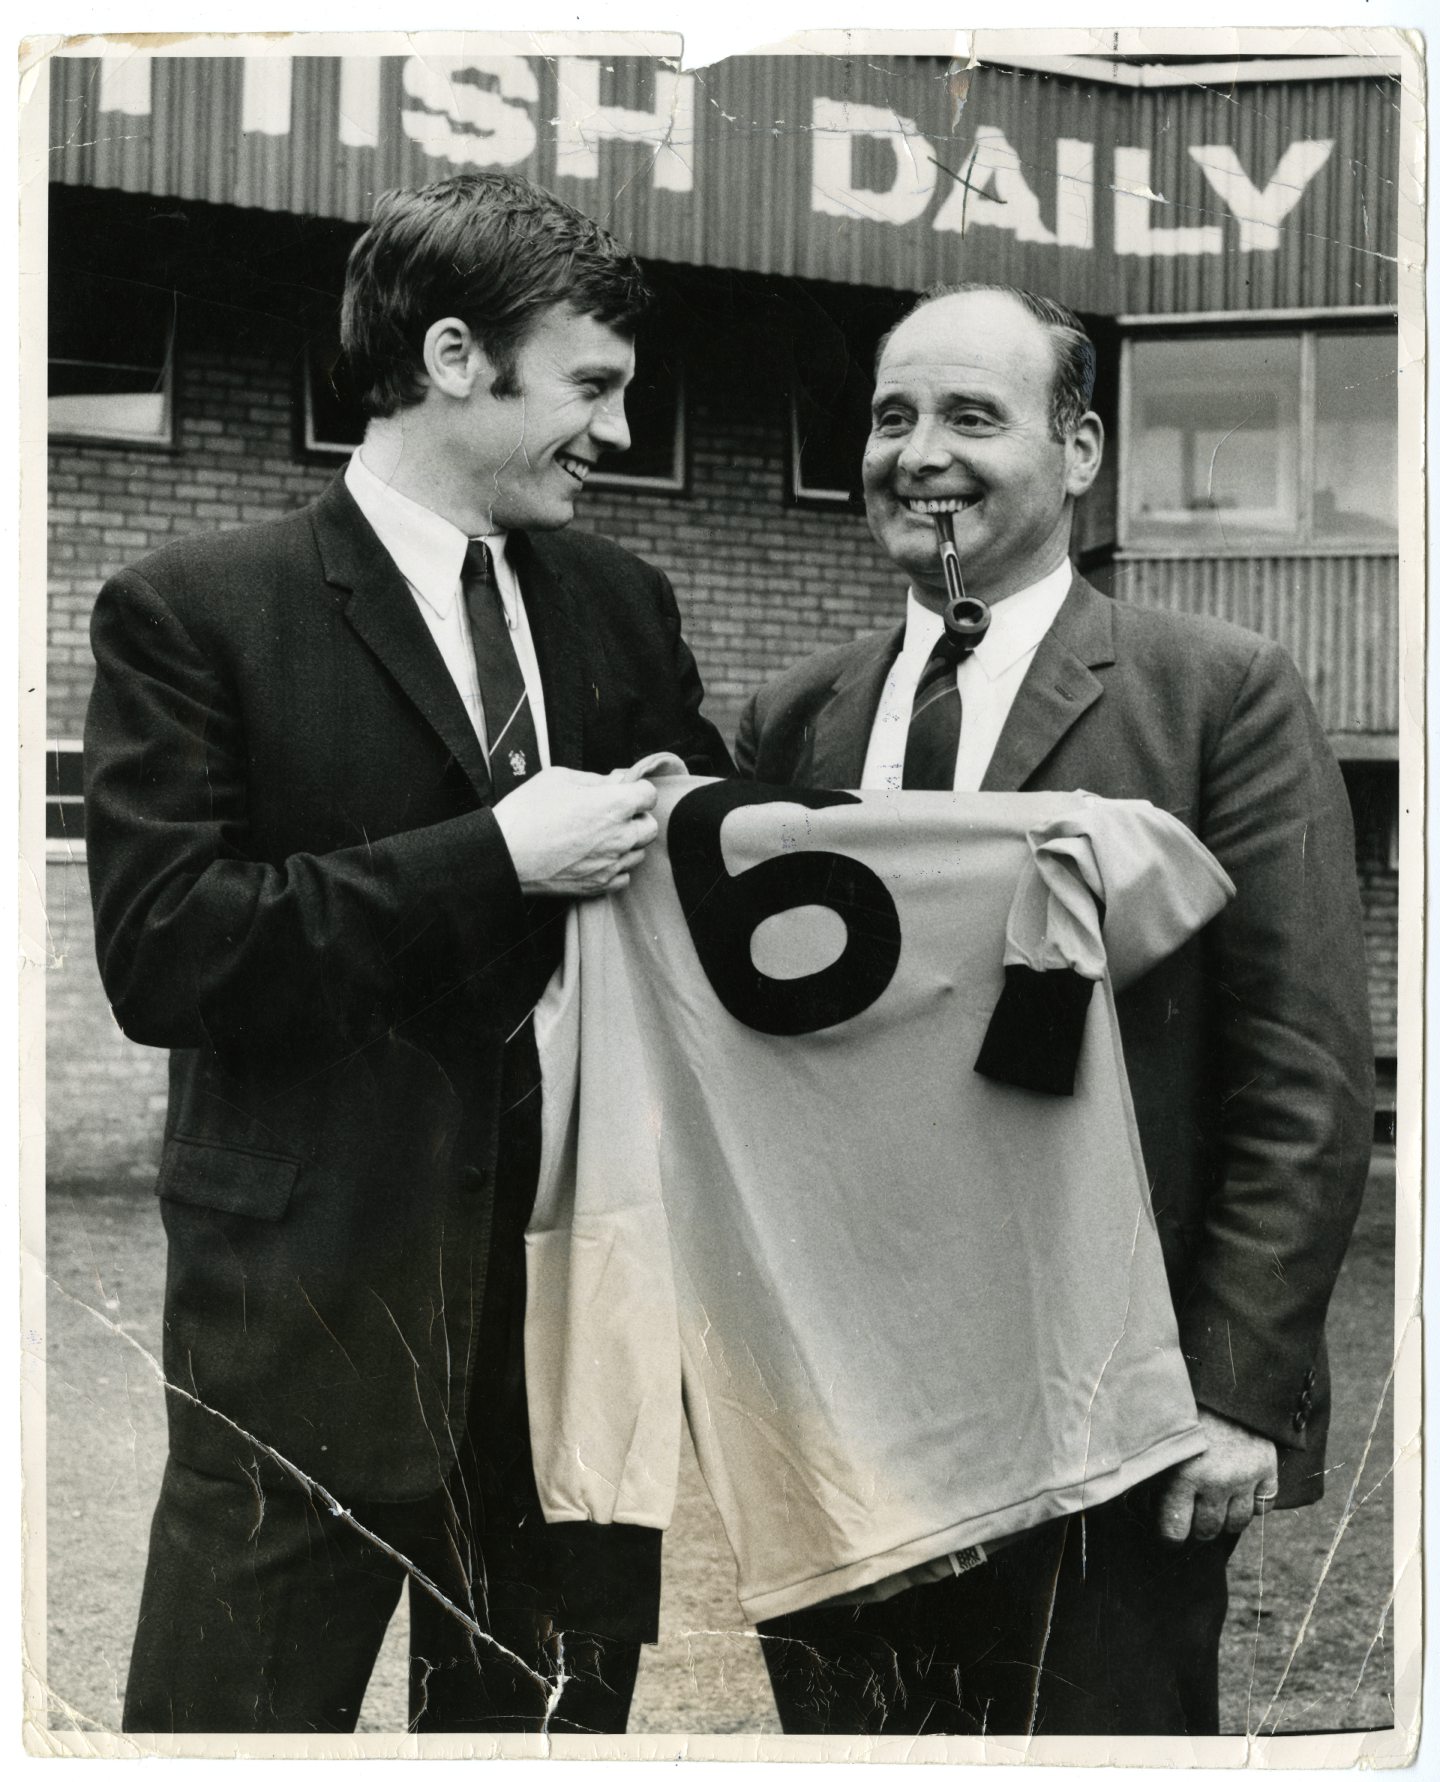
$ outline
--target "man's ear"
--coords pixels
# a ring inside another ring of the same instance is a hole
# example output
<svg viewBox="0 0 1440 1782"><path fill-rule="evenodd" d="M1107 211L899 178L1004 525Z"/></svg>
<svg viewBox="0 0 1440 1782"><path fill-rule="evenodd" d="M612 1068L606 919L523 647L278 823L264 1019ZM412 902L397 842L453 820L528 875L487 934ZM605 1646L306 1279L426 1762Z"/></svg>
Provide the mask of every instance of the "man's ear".
<svg viewBox="0 0 1440 1782"><path fill-rule="evenodd" d="M459 318L452 316L435 321L427 330L422 347L423 364L432 386L446 395L459 399L467 398L476 387L487 387L494 379L494 370L467 324Z"/></svg>
<svg viewBox="0 0 1440 1782"><path fill-rule="evenodd" d="M1066 493L1073 498L1078 498L1088 491L1097 477L1102 462L1104 446L1104 427L1098 415L1091 411L1083 416L1067 442Z"/></svg>

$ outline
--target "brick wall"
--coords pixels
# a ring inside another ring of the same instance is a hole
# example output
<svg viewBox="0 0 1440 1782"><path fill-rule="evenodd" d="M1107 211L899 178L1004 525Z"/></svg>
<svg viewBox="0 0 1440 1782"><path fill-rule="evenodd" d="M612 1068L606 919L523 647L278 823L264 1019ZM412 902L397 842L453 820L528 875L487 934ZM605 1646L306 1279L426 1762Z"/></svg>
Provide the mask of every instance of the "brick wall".
<svg viewBox="0 0 1440 1782"><path fill-rule="evenodd" d="M897 606L896 580L856 513L798 510L785 504L785 413L781 391L734 384L721 367L694 366L689 418L692 441L690 494L684 496L595 488L584 497L580 524L615 538L670 573L709 692L712 715L728 736L748 694L773 672L816 649L888 623ZM108 574L175 536L228 528L305 504L325 485L333 467L299 462L293 449L294 343L283 324L272 324L268 352L254 342L262 324L250 324L251 350L241 354L195 332L204 315L195 317L182 348L177 396L178 446L174 452L59 443L51 448L49 736L78 737L92 676L86 629L94 593Z"/></svg>
<svg viewBox="0 0 1440 1782"><path fill-rule="evenodd" d="M292 379L282 335L271 352L237 355L205 340L186 340L181 353L177 394L178 442L176 451L66 443L52 445L50 453L49 664L47 734L60 738L79 737L93 674L88 639L89 614L99 585L113 572L175 537L232 527L304 504L325 485L327 470L295 461L291 446Z"/></svg>
<svg viewBox="0 0 1440 1782"><path fill-rule="evenodd" d="M847 511L800 510L786 505L786 415L782 388L769 376L744 373L745 345L731 340L724 351L693 357L690 389L691 487L685 496L592 488L584 498L582 524L608 534L666 570L676 586L689 638L707 684L710 713L728 737L749 693L771 674L823 646L892 622L899 602L896 578L870 541L862 517ZM249 315L241 328L219 307L197 306L187 323L178 365L176 451L56 444L50 452L51 526L49 736L78 737L92 676L86 629L95 591L108 573L178 535L235 526L304 504L324 486L334 467L302 462L294 450L295 330L282 321ZM162 1056L128 1045L114 1028L94 971L82 868L54 864L49 875L58 963L50 978L50 1168L77 1177L140 1170L155 1147L163 1095ZM1395 882L1379 840L1363 857L1378 1048L1394 1047Z"/></svg>

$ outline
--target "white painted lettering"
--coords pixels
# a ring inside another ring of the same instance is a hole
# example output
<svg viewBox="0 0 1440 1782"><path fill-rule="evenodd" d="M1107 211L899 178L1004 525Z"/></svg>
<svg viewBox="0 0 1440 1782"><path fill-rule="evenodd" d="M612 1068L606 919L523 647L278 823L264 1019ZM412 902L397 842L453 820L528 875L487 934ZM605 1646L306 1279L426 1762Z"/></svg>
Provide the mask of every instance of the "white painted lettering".
<svg viewBox="0 0 1440 1782"><path fill-rule="evenodd" d="M290 134L291 124L292 59L287 56L245 57L243 61L242 90L242 133L281 136Z"/></svg>
<svg viewBox="0 0 1440 1782"><path fill-rule="evenodd" d="M600 104L601 63L593 58L562 58L558 60L557 172L573 179L596 180L599 176L598 144L606 139L637 143L653 151L652 184L656 189L685 193L693 190L695 76L657 68L654 72L655 109L650 112Z"/></svg>
<svg viewBox="0 0 1440 1782"><path fill-rule="evenodd" d="M402 74L403 91L421 105L401 112L406 135L419 144L427 155L461 165L510 167L524 162L533 154L538 137L530 107L539 102L539 87L529 61L520 57L445 58L408 57ZM462 77L474 75L486 84Z"/></svg>
<svg viewBox="0 0 1440 1782"><path fill-rule="evenodd" d="M1061 246L1085 249L1094 248L1095 182L1095 146L1085 140L1061 138L1056 142L1056 239Z"/></svg>
<svg viewBox="0 0 1440 1782"><path fill-rule="evenodd" d="M914 121L883 108L817 97L812 100L812 210L825 215L876 220L898 226L922 216L934 192L937 175L929 144ZM855 186L852 156L853 141L863 135L883 141L893 153L894 170L890 185L884 191Z"/></svg>
<svg viewBox="0 0 1440 1782"><path fill-rule="evenodd" d="M1012 233L1017 241L1052 245L1058 237L1041 221L1039 201L1024 176L1019 157L999 128L987 124L976 128L974 144L963 161L952 189L934 220L933 228L963 234L976 227L989 227Z"/></svg>
<svg viewBox="0 0 1440 1782"><path fill-rule="evenodd" d="M154 59L151 55L137 51L104 55L100 62L99 109L103 112L116 112L131 116L149 116L151 112L151 73Z"/></svg>
<svg viewBox="0 0 1440 1782"><path fill-rule="evenodd" d="M1221 254L1225 242L1221 225L1184 225L1166 230L1151 227L1150 206L1169 202L1151 188L1151 154L1147 148L1117 146L1114 151L1114 237L1116 254L1146 258Z"/></svg>
<svg viewBox="0 0 1440 1782"><path fill-rule="evenodd" d="M1332 140L1302 140L1289 145L1263 192L1254 185L1242 167L1234 149L1228 145L1191 145L1188 152L1209 185L1236 218L1239 225L1239 245L1242 250L1276 251L1281 243L1279 224L1295 209L1310 183L1327 163L1333 148Z"/></svg>
<svg viewBox="0 0 1440 1782"><path fill-rule="evenodd" d="M338 111L338 137L343 146L377 148L379 139L380 87L381 60L374 56L341 57Z"/></svg>

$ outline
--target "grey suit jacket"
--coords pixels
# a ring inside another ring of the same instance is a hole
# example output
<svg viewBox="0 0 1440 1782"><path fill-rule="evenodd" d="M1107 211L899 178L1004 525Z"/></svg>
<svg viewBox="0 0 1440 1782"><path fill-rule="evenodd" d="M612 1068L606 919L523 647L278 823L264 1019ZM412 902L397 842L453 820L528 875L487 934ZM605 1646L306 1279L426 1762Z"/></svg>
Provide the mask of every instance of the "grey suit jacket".
<svg viewBox="0 0 1440 1782"><path fill-rule="evenodd" d="M1296 670L1279 646L1229 624L1132 607L1104 598L1077 576L1018 693L982 785L991 791L1084 789L1108 797L1146 799L1183 820L1224 865L1238 889L1234 903L1202 935L1119 998L1119 1014L1140 1134L1181 1333L1197 1401L1272 1438L1280 1449L1282 1505L1321 1495L1329 1399L1323 1320L1364 1186L1373 1123L1373 1065L1352 827L1344 784ZM881 690L900 641L899 632L862 638L797 665L759 692L743 717L735 756L742 773L767 783L857 787Z"/></svg>

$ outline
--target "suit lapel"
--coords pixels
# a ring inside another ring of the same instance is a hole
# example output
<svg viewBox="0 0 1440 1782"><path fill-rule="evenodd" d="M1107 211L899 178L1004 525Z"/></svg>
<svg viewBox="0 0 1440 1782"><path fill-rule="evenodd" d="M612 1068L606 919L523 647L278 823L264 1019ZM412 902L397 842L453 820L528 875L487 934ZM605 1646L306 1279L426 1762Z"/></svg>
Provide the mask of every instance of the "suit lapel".
<svg viewBox="0 0 1440 1782"><path fill-rule="evenodd" d="M576 602L561 573L526 533L510 533L506 555L515 570L523 592L526 613L539 665L545 700L545 715L551 764L580 768L583 764L583 699L586 650L578 629L580 621Z"/></svg>
<svg viewBox="0 0 1440 1782"><path fill-rule="evenodd" d="M1043 638L1011 708L982 783L982 791L1016 791L1024 786L1083 713L1103 695L1103 682L1091 669L1114 662L1113 609L1108 601L1077 575L1052 627Z"/></svg>
<svg viewBox="0 0 1440 1782"><path fill-rule="evenodd" d="M1104 689L1102 679L1091 670L1114 662L1112 605L1077 574L1066 599L1040 646L1013 704L982 783L982 790L1019 791ZM805 784L851 788L860 785L872 727L887 676L903 641L904 626L893 633L864 639L835 679L830 699L816 710L810 761L797 761L795 778Z"/></svg>
<svg viewBox="0 0 1440 1782"><path fill-rule="evenodd" d="M809 766L801 765L798 778L815 787L854 788L861 784L871 732L884 686L905 634L903 625L898 630L861 640L855 653L835 679L831 696L816 712Z"/></svg>
<svg viewBox="0 0 1440 1782"><path fill-rule="evenodd" d="M313 522L327 582L349 594L344 610L347 621L448 748L484 802L491 798L491 783L482 750L460 696L405 581L357 506L340 476L333 480L314 508Z"/></svg>

